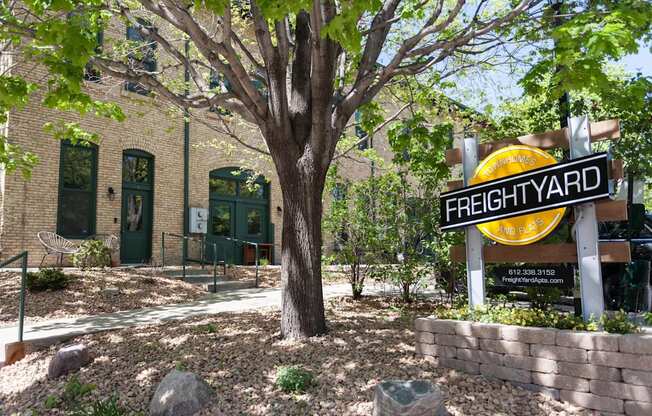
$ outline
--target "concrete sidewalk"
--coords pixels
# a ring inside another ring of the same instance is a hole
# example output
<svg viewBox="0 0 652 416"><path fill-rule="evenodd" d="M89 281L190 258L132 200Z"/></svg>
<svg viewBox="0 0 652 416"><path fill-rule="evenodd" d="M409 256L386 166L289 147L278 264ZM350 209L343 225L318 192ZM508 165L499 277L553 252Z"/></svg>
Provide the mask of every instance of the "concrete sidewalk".
<svg viewBox="0 0 652 416"><path fill-rule="evenodd" d="M24 341L31 341L42 340L44 344L48 340L60 340L101 331L154 324L166 321L183 319L195 316L225 312L236 312L247 311L262 308L280 308L281 302L281 290L277 288L256 288L236 290L209 295L204 299L190 303L159 306L84 317L52 320L24 327ZM17 327L5 327L0 329L0 366L4 362L5 344L17 341ZM323 287L325 299L351 294L351 286L347 284L335 284ZM370 286L365 288L365 294L371 295L380 294L386 292L382 286Z"/></svg>

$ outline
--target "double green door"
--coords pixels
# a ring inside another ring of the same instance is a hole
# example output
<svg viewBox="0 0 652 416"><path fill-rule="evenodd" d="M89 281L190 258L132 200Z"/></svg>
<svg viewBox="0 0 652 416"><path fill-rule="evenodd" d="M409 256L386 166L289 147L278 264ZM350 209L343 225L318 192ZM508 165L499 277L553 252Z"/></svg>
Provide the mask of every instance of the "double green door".
<svg viewBox="0 0 652 416"><path fill-rule="evenodd" d="M206 249L208 257L212 260L212 243L217 243L218 260L224 260L229 264L243 264L243 241L262 243L267 241L268 226L269 222L267 204L250 202L238 200L220 199L211 199L207 240L209 244Z"/></svg>

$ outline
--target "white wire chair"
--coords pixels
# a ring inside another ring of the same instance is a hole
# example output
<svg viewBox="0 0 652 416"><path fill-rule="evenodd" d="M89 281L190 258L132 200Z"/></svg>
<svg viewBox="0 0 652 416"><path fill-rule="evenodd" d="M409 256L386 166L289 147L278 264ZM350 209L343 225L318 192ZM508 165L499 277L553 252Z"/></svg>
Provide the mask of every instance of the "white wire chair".
<svg viewBox="0 0 652 416"><path fill-rule="evenodd" d="M46 257L51 254L54 254L58 256L58 264L60 267L63 263L63 259L64 255L70 255L79 251L79 245L55 233L47 231L41 231L37 233L37 237L46 252L42 259L39 267L42 265Z"/></svg>

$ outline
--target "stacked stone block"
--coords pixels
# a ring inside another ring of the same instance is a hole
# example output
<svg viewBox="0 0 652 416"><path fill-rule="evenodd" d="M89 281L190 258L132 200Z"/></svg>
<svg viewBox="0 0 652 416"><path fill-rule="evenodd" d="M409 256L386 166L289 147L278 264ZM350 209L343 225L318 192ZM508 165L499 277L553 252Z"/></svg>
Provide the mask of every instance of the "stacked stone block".
<svg viewBox="0 0 652 416"><path fill-rule="evenodd" d="M517 386L605 414L624 414L632 416L652 415L652 335L640 334L625 335L492 324L437 319L433 317L415 319L416 354L439 366L511 382Z"/></svg>

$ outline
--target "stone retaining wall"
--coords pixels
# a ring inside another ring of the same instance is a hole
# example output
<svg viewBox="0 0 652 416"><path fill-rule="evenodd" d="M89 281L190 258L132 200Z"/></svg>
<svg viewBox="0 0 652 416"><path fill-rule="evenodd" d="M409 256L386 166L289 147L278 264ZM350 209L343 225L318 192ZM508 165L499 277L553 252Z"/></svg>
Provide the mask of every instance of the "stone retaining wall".
<svg viewBox="0 0 652 416"><path fill-rule="evenodd" d="M600 411L604 414L624 414L634 416L652 416L652 335L624 335L492 324L474 323L466 321L444 320L429 317L415 319L416 353L437 365L507 381L526 389L539 392L579 406Z"/></svg>

